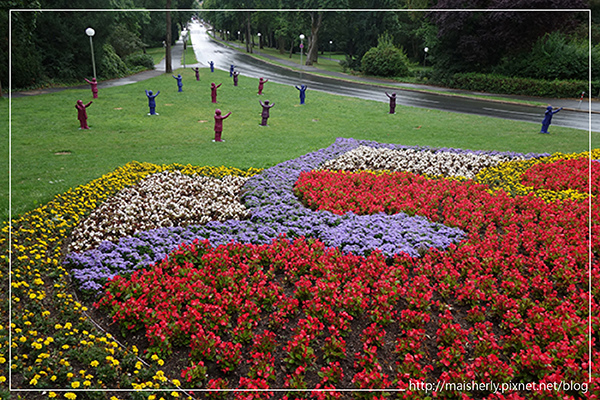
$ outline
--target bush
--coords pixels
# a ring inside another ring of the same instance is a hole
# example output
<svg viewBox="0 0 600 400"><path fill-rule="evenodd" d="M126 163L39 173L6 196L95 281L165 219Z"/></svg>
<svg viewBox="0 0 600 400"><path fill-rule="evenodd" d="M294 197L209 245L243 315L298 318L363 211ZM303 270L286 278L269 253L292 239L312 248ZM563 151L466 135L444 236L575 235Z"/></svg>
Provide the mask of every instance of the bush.
<svg viewBox="0 0 600 400"><path fill-rule="evenodd" d="M133 54L128 56L124 60L127 66L131 69L135 69L138 67L142 67L145 69L154 69L154 63L153 59L150 55L146 54Z"/></svg>
<svg viewBox="0 0 600 400"><path fill-rule="evenodd" d="M588 63L589 51L587 42L571 40L564 33L554 32L540 38L527 53L504 58L495 71L501 75L550 80L558 79L565 80L569 79L588 80ZM593 55L598 56L596 48Z"/></svg>
<svg viewBox="0 0 600 400"><path fill-rule="evenodd" d="M100 63L102 68L99 72L100 75L105 78L112 78L116 77L123 76L129 71L126 65L116 53L114 49L110 44L107 43L102 46L103 51L103 55Z"/></svg>
<svg viewBox="0 0 600 400"><path fill-rule="evenodd" d="M578 98L582 91L588 92L588 82L576 80L544 80L527 78L509 77L493 74L465 73L458 73L440 83L450 87L466 90L502 94L510 94L556 98ZM600 81L592 81L592 93L596 93L600 88Z"/></svg>
<svg viewBox="0 0 600 400"><path fill-rule="evenodd" d="M361 64L363 73L368 75L383 76L387 77L392 76L409 76L409 70L407 64L407 58L404 52L395 47L392 43L389 35L384 35L379 38L377 47L372 48L364 54Z"/></svg>

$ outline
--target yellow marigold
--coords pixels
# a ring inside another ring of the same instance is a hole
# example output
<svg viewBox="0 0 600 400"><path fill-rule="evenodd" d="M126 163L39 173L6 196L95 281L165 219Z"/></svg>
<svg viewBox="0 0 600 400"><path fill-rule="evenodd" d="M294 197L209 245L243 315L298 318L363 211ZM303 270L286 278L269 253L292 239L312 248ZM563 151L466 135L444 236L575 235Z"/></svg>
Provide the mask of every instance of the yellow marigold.
<svg viewBox="0 0 600 400"><path fill-rule="evenodd" d="M65 393L64 397L68 399L69 400L75 400L77 396L75 395L77 394L70 392L66 392L68 393Z"/></svg>

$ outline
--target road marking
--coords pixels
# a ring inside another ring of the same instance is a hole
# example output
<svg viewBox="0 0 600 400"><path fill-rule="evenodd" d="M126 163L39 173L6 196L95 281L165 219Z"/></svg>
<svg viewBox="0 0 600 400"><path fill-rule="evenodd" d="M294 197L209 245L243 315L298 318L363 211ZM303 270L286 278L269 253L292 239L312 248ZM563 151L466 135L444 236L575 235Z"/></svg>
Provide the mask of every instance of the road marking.
<svg viewBox="0 0 600 400"><path fill-rule="evenodd" d="M492 108L485 108L484 106L483 110L508 113L524 115L540 117L540 114L536 114L530 113L521 112L505 110L498 109Z"/></svg>

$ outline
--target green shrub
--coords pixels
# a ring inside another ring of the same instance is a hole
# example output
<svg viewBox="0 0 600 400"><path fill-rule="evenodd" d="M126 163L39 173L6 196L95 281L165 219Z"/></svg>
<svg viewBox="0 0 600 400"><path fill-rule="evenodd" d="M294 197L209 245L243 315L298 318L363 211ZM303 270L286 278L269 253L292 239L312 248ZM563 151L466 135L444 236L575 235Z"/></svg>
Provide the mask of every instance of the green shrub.
<svg viewBox="0 0 600 400"><path fill-rule="evenodd" d="M126 65L116 53L114 49L110 44L107 43L102 46L103 54L100 65L102 70L98 71L101 76L105 78L112 78L116 77L123 76L129 71Z"/></svg>
<svg viewBox="0 0 600 400"><path fill-rule="evenodd" d="M138 67L142 67L145 69L154 69L154 62L152 56L145 54L134 54L127 56L124 60L127 66L131 69L135 69Z"/></svg>
<svg viewBox="0 0 600 400"><path fill-rule="evenodd" d="M392 76L407 76L410 74L407 64L407 58L403 51L394 46L389 35L385 34L379 37L377 46L368 50L364 55L361 62L362 72L368 75L383 76L387 77Z"/></svg>
<svg viewBox="0 0 600 400"><path fill-rule="evenodd" d="M510 77L494 74L464 73L457 73L442 82L438 82L450 87L472 91L476 91L500 94L511 94L544 97L555 98L578 98L582 91L588 92L588 82L577 80L544 80L528 78ZM592 93L597 93L600 88L600 81L592 81Z"/></svg>
<svg viewBox="0 0 600 400"><path fill-rule="evenodd" d="M570 39L563 33L553 32L538 39L529 52L506 57L494 71L502 75L549 80L559 79L564 80L574 79L581 80L588 80L588 62L589 52L588 43L584 41L577 41ZM599 51L595 50L596 56Z"/></svg>

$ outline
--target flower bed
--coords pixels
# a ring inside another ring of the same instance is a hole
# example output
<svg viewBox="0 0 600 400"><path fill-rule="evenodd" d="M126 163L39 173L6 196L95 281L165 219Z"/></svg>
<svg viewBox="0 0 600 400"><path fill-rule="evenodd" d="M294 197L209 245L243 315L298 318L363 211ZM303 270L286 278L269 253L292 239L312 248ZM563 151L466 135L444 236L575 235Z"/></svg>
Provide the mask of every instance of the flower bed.
<svg viewBox="0 0 600 400"><path fill-rule="evenodd" d="M479 171L473 180L423 176L413 173L313 171L324 163L361 146L401 150L405 147L341 139L328 148L279 165L249 179L242 191L250 219L209 222L200 226L163 228L120 239L118 243L103 242L97 249L71 256L69 263L80 256L82 266L117 264L120 256L129 266L113 271L129 271L111 281L98 305L122 326L127 338L135 328L148 339L147 353L138 352L151 366L137 364L134 351L123 351L106 336L94 335L81 303L66 295L67 275L58 262L61 247L73 226L105 199L146 176L170 168L136 164L64 196L15 223L13 258L13 350L15 370L13 387L50 388L116 387L165 388L165 375L178 376L187 388L263 388L264 392L238 392L229 396L236 399L278 397L270 389L287 389L287 397L342 398L341 392L314 392L314 388L405 390L391 395L400 398L428 398L431 394L409 388L409 383L476 382L515 383L592 382L587 396L598 396L599 370L595 363L588 378L588 308L591 312L592 337L597 340L598 316L598 206L579 186L553 189L522 180L536 164L543 175L545 166L560 160L587 158L587 154L557 155L501 163ZM505 394L465 390L473 398L580 398L581 390L538 391L508 390ZM455 234L446 246L424 249L421 238L411 237L423 227ZM332 243L340 231L352 239L354 230L368 224L360 243ZM410 230L391 240L386 237L391 220L395 230ZM52 366L45 355L61 353L61 363ZM440 398L458 398L460 393L445 390L436 394ZM44 327L44 321L65 318L59 327ZM355 397L381 396L382 392L356 392ZM563 168L559 174L567 182L573 169ZM588 217L594 241L588 246ZM169 367L166 374L159 369L164 359ZM382 252L385 240L394 247ZM592 358L599 356L594 344ZM586 292L591 282L592 298Z"/></svg>
<svg viewBox="0 0 600 400"><path fill-rule="evenodd" d="M51 389L73 389L65 394L66 398L101 398L104 394L93 389L120 388L177 388L175 384L168 382L161 367L165 362L157 357L143 363L138 361L138 350L135 346L127 349L121 348L112 335L97 328L86 316L91 310L73 295L69 275L61 263L64 256L62 250L69 238L69 234L82 218L111 196L151 174L178 170L185 174L218 177L229 175L250 176L260 171L256 169L244 170L221 167L198 167L179 165L160 165L132 162L85 185L75 188L55 197L52 201L12 221L3 227L0 242L3 252L0 273L4 288L8 287L9 257L9 236L12 240L10 257L12 324L8 326L8 295L1 296L0 311L2 318L0 329L0 397L11 398L8 388L8 348L12 346L12 388L39 390L45 389L51 398L59 395ZM9 339L8 330L12 328L12 343Z"/></svg>

